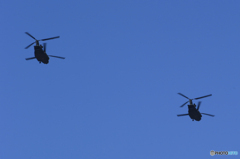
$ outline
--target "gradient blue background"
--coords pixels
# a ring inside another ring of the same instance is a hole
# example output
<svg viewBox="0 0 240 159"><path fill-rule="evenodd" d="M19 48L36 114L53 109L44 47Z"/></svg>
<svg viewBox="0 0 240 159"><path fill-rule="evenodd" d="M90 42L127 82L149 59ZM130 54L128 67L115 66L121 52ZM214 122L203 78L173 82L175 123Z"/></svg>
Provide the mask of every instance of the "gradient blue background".
<svg viewBox="0 0 240 159"><path fill-rule="evenodd" d="M147 0L132 1L126 0L106 0L64 1L44 0L40 1L22 0L1 0L0 5L1 60L0 65L1 72L0 85L0 159L103 159L174 159L178 158L195 159L211 158L209 150L222 151L240 151L239 135L240 107L239 99L240 89L239 81L240 77L240 2L228 0L171 1ZM25 34L26 31L38 39L51 37L60 35L59 39L47 41L47 54L63 56L65 60L50 58L49 65L40 64L35 60L26 61L25 58L34 56L34 48L23 49L34 40ZM192 121L188 116L179 118L175 115L187 113L187 106L179 108L187 100L176 93L182 93L191 98L212 94L213 96L201 100L200 112L214 114L215 118L204 116L200 122Z"/></svg>

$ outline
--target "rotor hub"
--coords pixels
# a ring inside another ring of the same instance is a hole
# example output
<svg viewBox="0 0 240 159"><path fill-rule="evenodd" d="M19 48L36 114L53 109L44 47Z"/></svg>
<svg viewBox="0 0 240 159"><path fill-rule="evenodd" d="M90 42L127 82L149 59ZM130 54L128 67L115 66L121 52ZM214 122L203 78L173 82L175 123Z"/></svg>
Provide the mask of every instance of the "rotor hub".
<svg viewBox="0 0 240 159"><path fill-rule="evenodd" d="M192 99L189 99L189 100L190 105L194 104L192 103Z"/></svg>

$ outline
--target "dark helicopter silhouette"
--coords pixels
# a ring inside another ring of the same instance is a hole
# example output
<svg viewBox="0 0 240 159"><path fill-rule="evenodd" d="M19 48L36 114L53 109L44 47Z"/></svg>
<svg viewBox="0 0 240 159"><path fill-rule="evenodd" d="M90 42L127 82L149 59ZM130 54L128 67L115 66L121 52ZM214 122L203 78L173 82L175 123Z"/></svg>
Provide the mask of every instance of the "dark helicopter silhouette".
<svg viewBox="0 0 240 159"><path fill-rule="evenodd" d="M189 115L189 117L193 120L191 121L197 120L195 121L200 121L202 116L201 114L202 114L214 117L215 116L210 114L204 113L200 113L199 110L201 103L202 102L198 102L198 105L196 109L196 105L192 103L192 100L196 100L207 97L212 96L212 94L211 94L204 96L192 99L190 99L184 95L180 93L177 93L180 95L190 100L186 102L182 105L179 107L182 107L189 102L188 109L188 114L181 114L177 115L178 117L181 116L185 116Z"/></svg>
<svg viewBox="0 0 240 159"><path fill-rule="evenodd" d="M26 60L36 59L40 62L39 63L43 62L41 63L48 64L49 62L49 56L52 57L63 59L66 59L63 57L51 55L47 55L46 52L46 43L44 43L44 46L40 45L39 46L39 41L43 41L59 38L60 36L53 37L39 40L35 39L35 37L34 37L30 34L28 32L24 32L31 37L35 40L37 40L26 47L24 48L26 49L28 48L35 43L37 44L34 47L35 52L34 50L35 57L26 58Z"/></svg>

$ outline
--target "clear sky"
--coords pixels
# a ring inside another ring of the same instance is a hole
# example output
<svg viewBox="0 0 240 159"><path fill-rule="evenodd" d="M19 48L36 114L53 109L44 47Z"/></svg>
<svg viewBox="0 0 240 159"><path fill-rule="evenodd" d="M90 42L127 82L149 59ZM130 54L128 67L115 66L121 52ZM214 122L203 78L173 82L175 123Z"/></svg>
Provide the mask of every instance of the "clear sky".
<svg viewBox="0 0 240 159"><path fill-rule="evenodd" d="M134 0L104 0L64 1L44 0L40 1L24 0L1 0L0 5L1 60L0 65L0 159L7 159L175 159L179 158L190 159L212 158L209 150L222 151L240 151L240 124L240 84L240 1L222 0L192 0L186 1ZM47 53L51 55L64 56L65 60L54 58L50 58L49 64L39 64L37 60L26 61L25 58L34 56L34 48L23 49L35 40L24 33L28 32L38 39L60 36L61 38L47 41ZM177 94L179 91L190 98L211 94L213 96L201 100L200 112L214 114L215 117L203 116L201 122L193 121L187 116L177 118L177 114L187 113L187 106L179 108L187 100ZM239 155L230 157L238 159ZM220 158L224 156L214 156Z"/></svg>

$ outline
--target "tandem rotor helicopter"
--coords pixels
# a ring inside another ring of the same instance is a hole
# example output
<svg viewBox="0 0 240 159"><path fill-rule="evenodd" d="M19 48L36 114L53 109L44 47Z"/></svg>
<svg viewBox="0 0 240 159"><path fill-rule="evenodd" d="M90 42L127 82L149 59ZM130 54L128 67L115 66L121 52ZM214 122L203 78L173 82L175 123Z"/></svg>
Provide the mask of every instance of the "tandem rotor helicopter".
<svg viewBox="0 0 240 159"><path fill-rule="evenodd" d="M185 103L179 107L182 107L189 102L188 109L188 114L181 114L177 115L178 117L182 116L186 116L189 115L189 117L193 120L191 121L197 120L195 121L200 121L202 116L201 114L210 116L214 117L215 116L210 114L204 113L200 113L199 110L201 103L202 102L198 102L198 105L196 109L196 105L192 103L192 100L196 100L207 97L212 96L212 94L211 94L204 96L192 99L190 99L186 96L180 93L177 93L180 95L188 99L190 101L185 102Z"/></svg>
<svg viewBox="0 0 240 159"><path fill-rule="evenodd" d="M49 56L52 57L63 59L66 59L63 57L51 55L47 55L46 52L46 43L43 43L43 47L42 45L39 45L39 41L43 41L55 39L61 37L59 36L54 37L38 40L30 34L28 32L24 32L31 37L36 41L32 43L26 47L24 48L27 49L35 43L37 44L34 47L35 52L34 50L35 57L26 58L26 60L36 59L40 62L39 63L43 62L41 63L48 64L49 62Z"/></svg>

